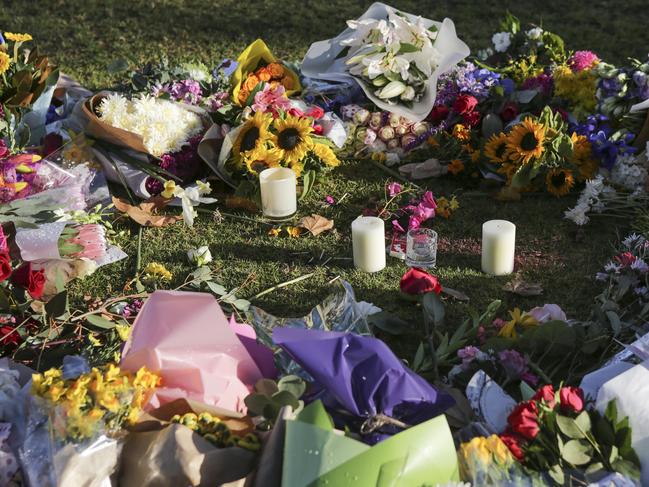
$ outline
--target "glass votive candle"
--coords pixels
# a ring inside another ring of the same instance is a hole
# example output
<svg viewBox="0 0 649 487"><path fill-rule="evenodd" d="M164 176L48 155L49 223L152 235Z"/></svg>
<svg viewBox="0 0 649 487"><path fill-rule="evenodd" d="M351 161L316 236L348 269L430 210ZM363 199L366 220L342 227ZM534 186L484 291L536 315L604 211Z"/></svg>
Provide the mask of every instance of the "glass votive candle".
<svg viewBox="0 0 649 487"><path fill-rule="evenodd" d="M410 229L407 234L406 257L405 261L407 266L414 267L428 268L436 266L438 235L434 230L425 228Z"/></svg>
<svg viewBox="0 0 649 487"><path fill-rule="evenodd" d="M292 169L280 167L266 169L260 173L259 177L263 215L269 218L276 219L281 219L288 218L297 212L297 182L295 173Z"/></svg>

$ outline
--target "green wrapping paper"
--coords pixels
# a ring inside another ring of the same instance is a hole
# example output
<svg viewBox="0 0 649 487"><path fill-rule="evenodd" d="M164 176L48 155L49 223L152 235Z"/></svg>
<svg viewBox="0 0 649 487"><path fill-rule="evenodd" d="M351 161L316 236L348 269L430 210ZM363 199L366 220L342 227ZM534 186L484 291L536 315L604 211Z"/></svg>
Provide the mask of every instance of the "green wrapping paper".
<svg viewBox="0 0 649 487"><path fill-rule="evenodd" d="M456 453L450 430L445 417L441 415L403 431L373 446L345 436L342 432L336 431L321 402L317 401L308 406L294 420L287 420L283 464L282 487L313 487L317 486L340 487L351 485L358 487L411 487L442 484L459 479L459 474Z"/></svg>

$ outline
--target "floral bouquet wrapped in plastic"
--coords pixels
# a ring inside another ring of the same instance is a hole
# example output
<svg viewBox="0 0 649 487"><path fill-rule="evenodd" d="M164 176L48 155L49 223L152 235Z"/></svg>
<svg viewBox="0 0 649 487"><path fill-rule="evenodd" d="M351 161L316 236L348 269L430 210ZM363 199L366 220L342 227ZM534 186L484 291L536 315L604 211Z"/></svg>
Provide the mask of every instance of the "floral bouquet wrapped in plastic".
<svg viewBox="0 0 649 487"><path fill-rule="evenodd" d="M353 78L360 86L371 101L380 108L408 118L414 122L422 121L429 113L435 101L437 80L439 76L470 54L468 46L457 37L453 22L449 19L438 22L402 12L381 3L374 3L358 20L348 22L349 28L335 38L312 44L303 61L302 74L312 78L343 82Z"/></svg>
<svg viewBox="0 0 649 487"><path fill-rule="evenodd" d="M27 398L26 417L21 445L19 451L23 473L28 485L37 486L74 485L99 486L117 469L121 447L120 439L122 428L138 419L142 406L159 383L159 377L143 368L132 374L122 371L112 363L102 369L94 368L90 369L83 359L67 358L62 369L51 369L42 374L34 374L32 380L32 396Z"/></svg>

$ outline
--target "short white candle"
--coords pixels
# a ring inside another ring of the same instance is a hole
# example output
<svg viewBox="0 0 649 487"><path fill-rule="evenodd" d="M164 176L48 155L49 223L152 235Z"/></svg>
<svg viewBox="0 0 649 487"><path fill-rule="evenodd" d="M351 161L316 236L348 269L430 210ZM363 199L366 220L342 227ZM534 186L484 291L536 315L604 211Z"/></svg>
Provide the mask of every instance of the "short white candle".
<svg viewBox="0 0 649 487"><path fill-rule="evenodd" d="M484 223L482 227L482 269L484 273L497 276L510 274L514 271L515 241L516 227L513 223L503 220L492 220Z"/></svg>
<svg viewBox="0 0 649 487"><path fill-rule="evenodd" d="M297 184L295 172L292 169L280 167L264 169L259 176L262 206L263 215L272 218L285 218L294 214L297 209L297 199L296 188Z"/></svg>
<svg viewBox="0 0 649 487"><path fill-rule="evenodd" d="M377 217L368 217L360 216L352 222L353 259L355 267L366 272L377 272L385 268L386 264L386 257L385 236L384 221Z"/></svg>

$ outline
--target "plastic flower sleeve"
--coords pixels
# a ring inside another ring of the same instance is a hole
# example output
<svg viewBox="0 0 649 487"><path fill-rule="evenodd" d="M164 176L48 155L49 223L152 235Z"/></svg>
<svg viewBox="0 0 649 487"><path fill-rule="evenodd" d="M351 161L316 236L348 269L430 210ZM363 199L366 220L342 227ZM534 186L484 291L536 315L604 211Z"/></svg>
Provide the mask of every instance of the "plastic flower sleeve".
<svg viewBox="0 0 649 487"><path fill-rule="evenodd" d="M257 339L262 343L276 350L275 358L278 368L286 374L301 374L302 370L285 352L278 350L272 338L274 328L283 327L346 332L353 332L360 335L372 335L366 317L381 310L367 302L357 302L352 286L345 281L339 280L333 285L334 292L326 297L324 301L313 309L308 315L300 318L283 318L272 315L257 307L251 307L249 311L249 318L257 333Z"/></svg>
<svg viewBox="0 0 649 487"><path fill-rule="evenodd" d="M303 60L301 70L304 75L316 79L345 82L351 78L356 81L370 100L380 108L407 118L413 121L421 121L428 115L435 102L438 77L470 54L468 46L457 37L453 21L447 18L442 22L433 21L428 19L422 19L425 26L429 28L435 26L438 30L434 46L440 57L436 68L426 82L426 87L423 97L410 108L404 105L387 103L374 94L374 88L367 85L365 81L350 74L346 63L350 56L345 50L343 40L349 37L353 30L348 28L335 38L313 43L309 49ZM375 2L357 21L373 19L386 19L391 12L395 12L406 17L410 22L417 21L417 16L396 10L382 3Z"/></svg>

